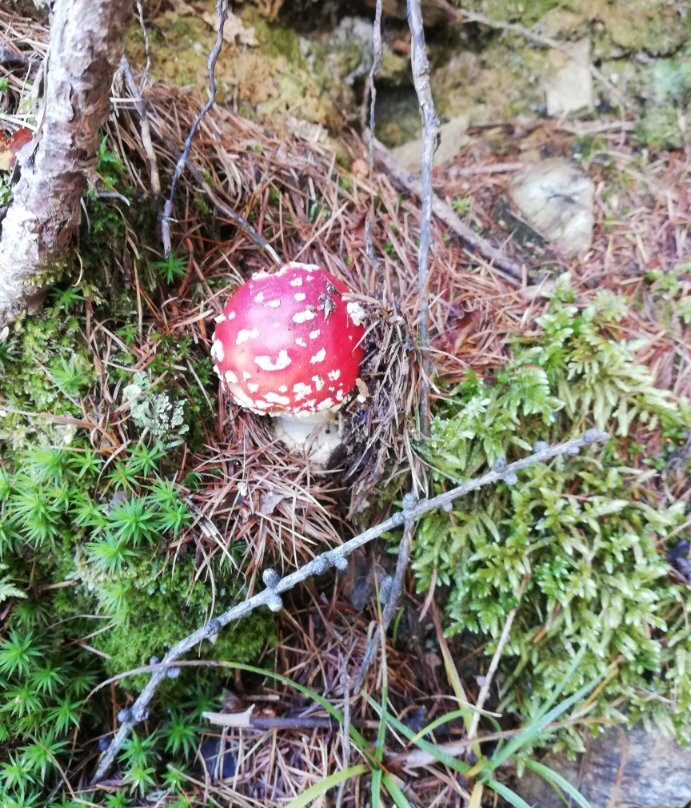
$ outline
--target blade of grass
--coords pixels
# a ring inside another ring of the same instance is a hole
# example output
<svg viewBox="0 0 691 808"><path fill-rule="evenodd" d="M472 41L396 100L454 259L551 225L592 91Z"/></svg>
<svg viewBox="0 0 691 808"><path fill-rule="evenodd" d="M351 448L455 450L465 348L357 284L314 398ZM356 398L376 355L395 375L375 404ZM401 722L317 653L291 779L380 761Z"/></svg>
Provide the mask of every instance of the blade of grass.
<svg viewBox="0 0 691 808"><path fill-rule="evenodd" d="M380 720L377 735L374 753L374 757L379 766L373 770L371 781L371 790L372 808L381 808L381 789L383 772L381 768L383 757L385 742L387 725L385 720ZM386 713L388 698L388 684L387 671L386 648L385 641L380 623L377 629L381 639L382 667L381 665L382 677L381 699L382 711ZM379 616L381 622L381 613Z"/></svg>
<svg viewBox="0 0 691 808"><path fill-rule="evenodd" d="M500 796L515 808L533 808L525 800L506 786L495 780L491 779L487 781L487 785Z"/></svg>
<svg viewBox="0 0 691 808"><path fill-rule="evenodd" d="M525 766L533 771L558 791L560 789L565 792L568 796L582 808L593 808L590 802L579 792L577 788L559 773L542 763L530 759L525 762Z"/></svg>
<svg viewBox="0 0 691 808"><path fill-rule="evenodd" d="M414 808L391 775L384 774L382 780L385 788L393 800L397 808Z"/></svg>
<svg viewBox="0 0 691 808"><path fill-rule="evenodd" d="M470 799L468 803L468 808L481 808L481 804L483 793L484 787L482 783L476 782L473 788Z"/></svg>
<svg viewBox="0 0 691 808"><path fill-rule="evenodd" d="M466 707L464 718L464 725L467 733L472 721L472 715L471 710L472 706L469 702L449 648L443 633L438 613L434 602L431 608L431 612L436 631L438 644L441 651L446 674L450 685L459 704Z"/></svg>
<svg viewBox="0 0 691 808"><path fill-rule="evenodd" d="M326 712L340 723L345 725L345 717L342 711L332 705L329 701L312 689L276 672L245 664L230 662L224 662L222 667L227 667L261 675L274 679L295 689L320 705ZM369 744L361 733L351 724L349 728L349 735L360 751L372 762L374 758L368 750Z"/></svg>
<svg viewBox="0 0 691 808"><path fill-rule="evenodd" d="M590 691L595 687L600 680L600 677L585 685L569 697L547 712L539 715L512 739L487 762L486 771L493 771L521 748L537 740L547 725L555 721L564 713L582 699Z"/></svg>
<svg viewBox="0 0 691 808"><path fill-rule="evenodd" d="M540 732L548 724L549 720L540 723L568 683L584 655L586 649L581 649L572 660L567 670L562 678L557 684L534 718L535 726L540 726ZM509 751L509 747L500 742L493 755L493 759L499 758L501 762L531 740L528 736L522 734L534 725L530 724L525 730L517 734L510 743L515 745ZM476 776L480 770L478 762L469 772L469 776ZM556 714L561 715L563 710Z"/></svg>
<svg viewBox="0 0 691 808"><path fill-rule="evenodd" d="M418 737L415 741L415 734L401 722L390 714L367 695L363 693L370 705L377 713L383 721L390 724L409 741L414 743L417 747L426 751L434 757L437 761L459 773L465 775L471 767L449 754L442 751L434 744L424 740Z"/></svg>
<svg viewBox="0 0 691 808"><path fill-rule="evenodd" d="M449 722L459 718L464 718L467 714L467 709L459 709L442 715L437 718L424 727L412 737L412 742L415 743L417 739L429 734L439 727ZM493 718L492 714L482 710L483 714L491 719ZM493 721L493 722L499 730L500 728L497 722Z"/></svg>
<svg viewBox="0 0 691 808"><path fill-rule="evenodd" d="M342 712L314 690L276 672L241 663L224 662L222 667L227 667L261 675L274 679L293 688L322 706L326 712L342 724L345 724L345 717ZM371 753L367 741L358 730L351 725L349 727L349 735L360 752L375 771L380 768L381 764ZM382 772L382 784L399 808L413 808L391 775L386 772ZM364 694L368 701L370 696Z"/></svg>
<svg viewBox="0 0 691 808"><path fill-rule="evenodd" d="M418 738L415 742L415 745L431 754L440 763L465 776L467 775L471 767L454 757L438 749L435 745ZM515 808L532 808L522 798L507 787L492 778L487 778L484 784L501 796ZM415 735L411 730L386 711L384 711L382 717L411 742ZM375 711L380 712L380 706L365 694L363 694ZM481 794L475 785L471 796ZM489 761L483 759L480 763L487 765Z"/></svg>
<svg viewBox="0 0 691 808"><path fill-rule="evenodd" d="M323 780L311 786L305 791L289 803L285 808L304 808L322 796L332 788L342 782L366 773L370 770L366 764L361 763L331 774Z"/></svg>

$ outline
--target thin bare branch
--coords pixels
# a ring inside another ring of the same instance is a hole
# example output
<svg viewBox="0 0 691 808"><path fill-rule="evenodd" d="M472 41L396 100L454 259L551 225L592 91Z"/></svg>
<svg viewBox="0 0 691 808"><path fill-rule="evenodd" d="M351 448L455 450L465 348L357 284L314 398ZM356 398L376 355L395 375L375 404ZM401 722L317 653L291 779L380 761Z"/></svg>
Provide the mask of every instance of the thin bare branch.
<svg viewBox="0 0 691 808"><path fill-rule="evenodd" d="M150 179L152 192L156 197L161 193L161 186L156 157L152 141L146 103L142 96L140 88L135 81L133 73L127 58L123 55L120 65L124 76L127 87L134 101L140 120L140 129L143 146L149 166Z"/></svg>
<svg viewBox="0 0 691 808"><path fill-rule="evenodd" d="M376 0L375 15L373 26L373 36L372 43L373 57L372 64L368 79L369 101L369 130L367 134L368 152L368 173L371 178L374 166L375 123L376 97L376 76L381 66L382 46L381 26L382 14L382 0ZM372 238L372 227L374 200L372 200L370 210L365 222L365 231L366 253L373 266L377 267L379 263L375 253Z"/></svg>
<svg viewBox="0 0 691 808"><path fill-rule="evenodd" d="M404 525L403 537L399 548L396 566L393 578L389 580L388 586L383 598L384 602L379 629L370 639L358 672L353 688L354 692L360 692L367 672L374 660L377 644L385 642L385 637L395 613L402 592L405 575L409 563L415 527L413 519L407 519ZM403 511L412 509L417 501L413 493L403 496Z"/></svg>
<svg viewBox="0 0 691 808"><path fill-rule="evenodd" d="M118 752L131 729L148 716L149 707L158 686L167 677L177 677L181 669L175 665L182 656L206 640L214 642L222 628L232 622L245 617L261 606L267 606L276 613L284 607L281 595L311 577L324 574L332 567L341 572L347 568L349 555L378 537L407 523L412 524L431 511L449 508L456 499L482 487L501 481L511 484L517 483L517 472L560 455L578 454L582 448L609 439L609 434L591 428L583 436L552 446L545 443L536 444L534 453L510 464L497 463L493 469L482 476L461 484L433 498L419 500L411 507L400 510L384 521L369 528L342 545L323 553L282 579L274 569L268 569L263 572L264 590L211 619L195 631L175 644L156 666L149 680L131 708L123 709L118 716L120 725L98 765L93 781L97 782L103 779L112 765Z"/></svg>
<svg viewBox="0 0 691 808"><path fill-rule="evenodd" d="M209 55L208 61L209 97L192 124L186 139L183 150L177 162L170 189L161 217L161 233L165 256L169 254L172 248L170 232L170 224L176 187L188 161L193 140L203 119L215 104L216 90L215 69L222 48L224 28L228 13L228 0L217 0L216 11L218 20L217 37L213 48Z"/></svg>
<svg viewBox="0 0 691 808"><path fill-rule="evenodd" d="M512 625L518 610L518 605L509 612L507 617L489 666L477 698L468 733L469 742L475 738L483 708L489 695L491 685L504 649L509 639ZM521 583L518 596L519 604L528 579L527 575Z"/></svg>
<svg viewBox="0 0 691 808"><path fill-rule="evenodd" d="M429 253L433 199L432 174L434 153L438 144L439 122L432 95L430 81L430 67L427 55L422 14L419 0L407 0L407 14L411 37L411 62L414 84L421 113L423 148L421 167L421 195L422 203L418 265L419 324L418 337L422 368L420 391L420 423L422 435L428 435L430 422L429 403L429 389L431 370L431 358L429 353L428 294Z"/></svg>

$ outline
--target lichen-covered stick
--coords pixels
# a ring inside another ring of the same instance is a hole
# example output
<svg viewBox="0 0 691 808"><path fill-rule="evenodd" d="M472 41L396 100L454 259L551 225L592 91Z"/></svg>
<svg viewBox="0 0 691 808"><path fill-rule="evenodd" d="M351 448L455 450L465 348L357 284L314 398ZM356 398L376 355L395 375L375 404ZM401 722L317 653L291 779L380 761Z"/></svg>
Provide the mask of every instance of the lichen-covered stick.
<svg viewBox="0 0 691 808"><path fill-rule="evenodd" d="M428 314L428 288L429 252L433 196L432 177L433 159L439 132L439 121L434 104L430 83L430 67L426 49L423 21L419 0L407 0L407 14L411 37L411 62L414 85L421 113L423 149L421 167L422 204L419 248L418 254L419 340L422 362L422 372L420 400L420 418L422 435L429 435L429 379L431 371L431 359L429 353Z"/></svg>
<svg viewBox="0 0 691 808"><path fill-rule="evenodd" d="M511 484L517 483L517 472L560 455L578 454L582 448L608 439L610 434L592 428L581 437L551 446L542 442L535 445L533 454L509 464L499 460L492 470L479 477L461 484L433 498L420 500L397 512L384 521L371 527L339 547L325 552L292 573L282 578L272 569L264 570L263 580L266 587L263 591L223 612L174 645L157 665L148 682L131 708L123 709L118 716L120 726L103 755L93 779L94 783L104 778L129 732L135 725L147 717L148 709L159 683L167 677L175 678L180 673L174 662L205 640L214 642L221 628L231 622L245 617L260 606L266 606L277 613L283 606L281 595L312 576L324 574L331 567L343 572L347 568L349 555L359 548L389 531L400 527L405 523L413 523L429 512L440 509L449 510L456 499L479 488L501 481Z"/></svg>

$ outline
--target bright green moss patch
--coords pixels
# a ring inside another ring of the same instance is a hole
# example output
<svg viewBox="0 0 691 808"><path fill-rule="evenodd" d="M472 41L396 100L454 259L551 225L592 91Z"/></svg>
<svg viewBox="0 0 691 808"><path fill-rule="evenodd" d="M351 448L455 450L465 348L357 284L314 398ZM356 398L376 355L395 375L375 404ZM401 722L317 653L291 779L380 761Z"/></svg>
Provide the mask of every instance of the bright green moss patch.
<svg viewBox="0 0 691 808"><path fill-rule="evenodd" d="M86 698L93 686L112 676L145 665L210 618L246 596L240 562L245 547L237 543L210 559L186 535L196 516L188 499L193 479L179 480L181 453L201 444L208 421L216 416L209 404L210 362L203 348L188 338L149 329L145 335L152 347L150 363L141 371L141 336L135 303L120 283L95 283L116 261L102 250L102 267L87 249L92 287L70 287L52 294L44 311L17 324L0 347L0 606L6 622L0 645L0 791L8 805L44 805L60 785L59 769L67 770L84 740L92 754L94 737L113 728L111 690ZM215 669L191 667L163 684L153 706L157 731L146 738L148 752L137 751L137 737L127 744L120 762L128 791L142 793L152 782L167 783L168 763L183 767L199 737L200 711L210 707L208 699L198 705L190 695L211 679L216 693L224 677ZM253 662L274 639L274 618L266 610L220 632L215 645L205 642L196 654L203 659ZM83 331L88 306L92 327L108 306L108 327L116 336L101 358L93 353L103 349L99 335L88 342ZM168 293L165 285L180 278L144 264L140 283L149 285L151 300ZM122 704L145 683L145 675L125 678L115 693ZM121 411L109 422L104 412ZM104 388L114 400L104 405ZM123 439L115 447L111 436Z"/></svg>
<svg viewBox="0 0 691 808"><path fill-rule="evenodd" d="M429 587L434 574L445 602L448 633L475 635L491 654L511 609L519 608L503 658L502 707L528 716L534 713L561 679L575 653L585 648L584 660L568 686L571 693L596 676L604 680L591 717L656 719L686 741L691 740L691 643L685 618L689 604L689 588L674 577L665 553L683 538L684 505L671 497L665 484L666 461L691 425L689 406L654 386L648 370L635 361L636 345L621 337L616 326L622 314L621 301L605 293L582 311L573 305L562 280L551 312L538 321L543 333L532 340L514 345L512 357L492 380L468 376L437 409L430 441L420 449L433 467L436 492L472 476L501 459L522 456L539 440L562 441L596 425L616 433L609 445L521 472L518 484L486 489L458 502L451 516L436 513L423 520L416 535L414 566L421 591ZM654 433L662 434L661 453L644 460L638 443Z"/></svg>

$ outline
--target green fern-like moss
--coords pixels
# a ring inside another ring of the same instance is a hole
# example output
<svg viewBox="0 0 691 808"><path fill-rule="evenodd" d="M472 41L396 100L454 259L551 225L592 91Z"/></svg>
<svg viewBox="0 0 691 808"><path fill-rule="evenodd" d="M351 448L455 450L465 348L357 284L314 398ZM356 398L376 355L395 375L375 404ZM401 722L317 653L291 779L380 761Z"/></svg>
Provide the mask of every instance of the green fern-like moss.
<svg viewBox="0 0 691 808"><path fill-rule="evenodd" d="M502 707L530 717L544 703L577 652L585 648L584 660L568 686L570 693L597 676L605 683L592 715L614 720L654 718L685 741L691 740L691 645L686 619L690 590L675 579L666 557L667 537L675 533L672 545L680 540L685 507L664 494L665 451L671 451L691 426L689 405L654 386L648 369L635 360L637 345L620 338L617 325L623 310L621 300L604 293L582 311L572 304L565 279L561 279L551 311L539 321L542 334L514 345L511 360L490 380L472 376L453 390L436 411L430 440L419 449L433 467L436 492L457 481L469 478L501 458L524 455L536 440L562 441L595 426L615 433L609 445L521 472L519 483L483 490L458 502L452 514L433 514L423 520L416 535L414 565L420 590L428 588L434 575L443 588L449 634L475 633L491 654L511 609L519 608L504 655ZM662 454L642 460L636 440L659 431L664 437Z"/></svg>

